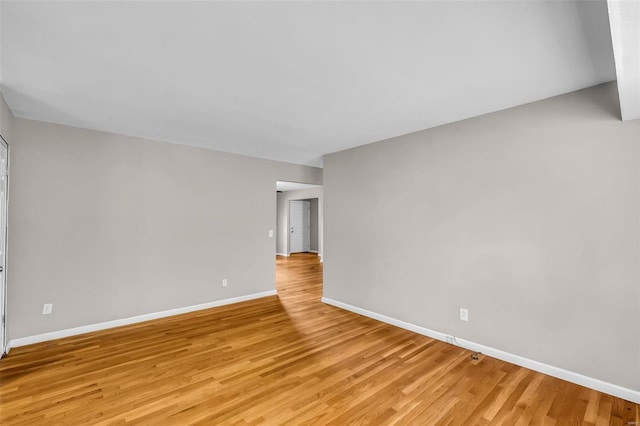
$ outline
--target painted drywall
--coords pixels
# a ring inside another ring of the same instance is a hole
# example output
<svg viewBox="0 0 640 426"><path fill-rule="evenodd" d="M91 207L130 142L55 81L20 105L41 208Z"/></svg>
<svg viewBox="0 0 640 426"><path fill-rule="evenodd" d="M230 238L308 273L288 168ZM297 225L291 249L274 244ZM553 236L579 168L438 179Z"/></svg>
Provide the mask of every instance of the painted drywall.
<svg viewBox="0 0 640 426"><path fill-rule="evenodd" d="M285 204L282 200L284 196L282 192L276 192L276 228L275 232L276 238L276 254L284 255L287 254L282 229L285 225L286 213L284 212Z"/></svg>
<svg viewBox="0 0 640 426"><path fill-rule="evenodd" d="M6 98L17 116L201 146L214 149L319 166L322 154L553 96L616 78L605 2L576 0L488 1L440 1L3 1L3 81L7 86Z"/></svg>
<svg viewBox="0 0 640 426"><path fill-rule="evenodd" d="M640 119L640 1L607 0L607 4L612 44L614 54L617 86L619 91L621 114L623 120Z"/></svg>
<svg viewBox="0 0 640 426"><path fill-rule="evenodd" d="M288 231L289 227L289 201L293 200L318 199L318 250L322 260L323 250L323 188L319 187L306 189L300 190L285 191L278 194L277 199L278 208L277 209L277 232L276 253L280 254L289 255Z"/></svg>
<svg viewBox="0 0 640 426"><path fill-rule="evenodd" d="M316 197L312 199L309 199L310 205L310 251L319 251L319 201Z"/></svg>
<svg viewBox="0 0 640 426"><path fill-rule="evenodd" d="M322 169L278 162L16 118L13 129L11 151L12 171L11 180L8 332L12 339L252 294L275 289L274 239L267 232L276 229L274 186L277 178L322 184ZM53 315L41 315L43 303L53 303ZM228 278L228 288L221 287L222 278Z"/></svg>
<svg viewBox="0 0 640 426"><path fill-rule="evenodd" d="M640 389L640 120L621 122L615 84L607 84L326 156L324 162L325 270L324 297L631 389ZM460 307L469 309L469 323L458 320Z"/></svg>

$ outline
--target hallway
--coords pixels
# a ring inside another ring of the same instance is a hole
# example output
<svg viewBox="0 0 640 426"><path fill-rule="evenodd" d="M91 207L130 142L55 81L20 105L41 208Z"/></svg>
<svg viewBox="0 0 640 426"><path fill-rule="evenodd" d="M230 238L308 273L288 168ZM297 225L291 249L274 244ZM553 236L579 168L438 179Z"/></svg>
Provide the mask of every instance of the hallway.
<svg viewBox="0 0 640 426"><path fill-rule="evenodd" d="M280 256L276 256L276 279L278 294L284 306L290 306L301 303L311 303L316 302L322 298L323 264L319 261L320 257L316 254L312 253L296 253L288 257Z"/></svg>

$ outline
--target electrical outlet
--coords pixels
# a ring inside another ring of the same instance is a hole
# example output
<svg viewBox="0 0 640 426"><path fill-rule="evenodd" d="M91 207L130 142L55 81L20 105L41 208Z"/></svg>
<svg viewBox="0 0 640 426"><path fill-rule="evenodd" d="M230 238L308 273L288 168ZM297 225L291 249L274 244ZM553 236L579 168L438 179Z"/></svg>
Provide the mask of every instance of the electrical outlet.
<svg viewBox="0 0 640 426"><path fill-rule="evenodd" d="M43 307L42 313L43 315L47 315L52 313L52 309L53 305L51 304L44 304Z"/></svg>
<svg viewBox="0 0 640 426"><path fill-rule="evenodd" d="M269 230L268 233L269 238L273 238L274 234L274 231L273 230Z"/></svg>
<svg viewBox="0 0 640 426"><path fill-rule="evenodd" d="M469 314L468 309L464 308L460 308L460 320L463 321L468 322L469 320Z"/></svg>
<svg viewBox="0 0 640 426"><path fill-rule="evenodd" d="M226 278L222 280L222 285L223 287L227 287L228 285L228 281Z"/></svg>

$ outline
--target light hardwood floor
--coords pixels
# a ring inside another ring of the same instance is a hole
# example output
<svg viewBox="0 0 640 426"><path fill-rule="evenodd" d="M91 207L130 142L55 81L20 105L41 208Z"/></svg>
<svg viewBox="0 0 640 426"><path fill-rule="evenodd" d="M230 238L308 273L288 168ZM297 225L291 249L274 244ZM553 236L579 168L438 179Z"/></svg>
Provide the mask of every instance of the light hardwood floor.
<svg viewBox="0 0 640 426"><path fill-rule="evenodd" d="M466 350L320 303L323 270L317 256L303 254L277 260L278 296L153 321L14 349L0 364L0 424L54 425L115 424L345 424L473 425L480 424L632 425L638 418L638 405L485 356L474 362Z"/></svg>

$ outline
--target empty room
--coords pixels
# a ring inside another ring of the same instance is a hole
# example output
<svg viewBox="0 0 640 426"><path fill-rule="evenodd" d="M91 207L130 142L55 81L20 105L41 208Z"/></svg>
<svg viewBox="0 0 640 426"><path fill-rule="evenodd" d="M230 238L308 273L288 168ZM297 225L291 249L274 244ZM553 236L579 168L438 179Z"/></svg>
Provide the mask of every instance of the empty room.
<svg viewBox="0 0 640 426"><path fill-rule="evenodd" d="M0 425L329 425L640 425L640 0L326 1L0 1Z"/></svg>

